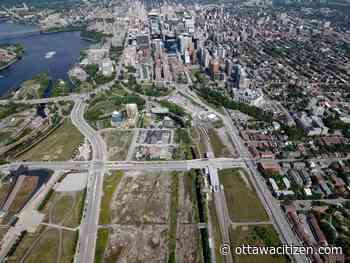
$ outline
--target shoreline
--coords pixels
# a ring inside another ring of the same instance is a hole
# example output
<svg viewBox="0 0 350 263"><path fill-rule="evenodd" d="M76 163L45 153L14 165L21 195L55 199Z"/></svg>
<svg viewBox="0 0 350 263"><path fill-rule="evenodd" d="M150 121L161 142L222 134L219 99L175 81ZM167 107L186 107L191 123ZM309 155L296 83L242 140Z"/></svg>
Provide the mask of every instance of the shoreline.
<svg viewBox="0 0 350 263"><path fill-rule="evenodd" d="M16 57L8 63L5 65L0 67L0 73L3 69L4 70L8 68L12 65L16 63L21 59L22 59L23 55L25 51L24 47L21 44L20 47L21 48L19 52L14 52L16 53Z"/></svg>
<svg viewBox="0 0 350 263"><path fill-rule="evenodd" d="M37 36L33 36L38 38L41 33L43 37L50 35L62 33L77 32L81 33L85 29L82 27L67 27L59 29L48 31L42 30L38 31ZM16 69L16 64L20 59L25 58L24 56L26 52L23 49L23 52L18 52L17 57L7 63L0 66L0 76L2 75L6 77L8 71L12 71L12 69ZM15 86L4 89L4 91L1 91L0 96L2 98L7 97L11 97L12 93L17 91L17 90L21 89L20 82L17 86L16 80ZM65 75L61 78L68 82L67 83L70 87L71 90L73 90L78 86L75 82L70 76L67 71ZM87 48L91 45L92 39L85 39L80 36L75 35L74 39L82 39L84 43L80 48L80 53L82 49ZM80 57L79 52L74 60L75 61ZM7 80L4 80L4 83L7 83ZM13 65L13 68L9 68ZM1 77L1 82L3 81ZM15 41L17 40L12 40Z"/></svg>
<svg viewBox="0 0 350 263"><path fill-rule="evenodd" d="M21 58L22 57L17 57L19 58L15 58L15 59L11 61L7 64L1 67L0 68L0 73L3 69L4 70L8 68L12 65L19 61Z"/></svg>

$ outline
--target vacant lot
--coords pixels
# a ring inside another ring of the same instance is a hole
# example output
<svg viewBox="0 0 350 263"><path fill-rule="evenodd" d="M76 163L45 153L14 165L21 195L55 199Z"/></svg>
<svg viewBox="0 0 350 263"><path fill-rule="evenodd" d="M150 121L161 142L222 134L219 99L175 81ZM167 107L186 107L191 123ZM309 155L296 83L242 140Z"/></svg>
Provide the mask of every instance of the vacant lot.
<svg viewBox="0 0 350 263"><path fill-rule="evenodd" d="M108 152L108 159L111 160L115 161L120 160L125 160L127 156L128 151L134 132L132 131L126 131L114 129L108 129L110 130L102 131L101 134L106 143Z"/></svg>
<svg viewBox="0 0 350 263"><path fill-rule="evenodd" d="M58 262L63 263L72 262L74 257L76 240L76 233L72 231L60 230L46 227L42 227L41 230L34 234L25 234L23 238L20 242L13 254L9 259L8 262L20 262L33 263L37 263Z"/></svg>
<svg viewBox="0 0 350 263"><path fill-rule="evenodd" d="M2 144L6 144L9 140L11 137L12 133L10 132L0 132L0 145Z"/></svg>
<svg viewBox="0 0 350 263"><path fill-rule="evenodd" d="M105 176L103 186L103 195L101 203L100 220L100 224L109 224L111 220L110 209L110 205L113 195L114 194L121 179L122 179L123 173L122 171L117 171L112 174L113 175L107 176Z"/></svg>
<svg viewBox="0 0 350 263"><path fill-rule="evenodd" d="M220 228L216 212L215 205L213 201L210 201L209 204L209 210L210 212L212 229L214 246L215 246L216 257L216 261L217 263L221 263L225 261L223 261L223 257L220 253L220 245L222 244L222 240L220 230Z"/></svg>
<svg viewBox="0 0 350 263"><path fill-rule="evenodd" d="M151 223L161 223L168 222L170 201L170 191L171 177L164 173L154 173L154 174L138 172L129 172L123 176L119 190L113 198L111 203L112 223L117 224L128 224Z"/></svg>
<svg viewBox="0 0 350 263"><path fill-rule="evenodd" d="M208 132L208 136L209 134L210 141L215 157L232 157L232 156L229 150L222 141L218 135L217 131L214 129L209 129Z"/></svg>
<svg viewBox="0 0 350 263"><path fill-rule="evenodd" d="M4 183L1 184L0 189L0 205L2 206L6 200L7 196L11 190L13 186L13 182L12 184L9 180L8 182Z"/></svg>
<svg viewBox="0 0 350 263"><path fill-rule="evenodd" d="M230 229L231 250L236 247L244 245L259 246L279 246L280 242L278 235L272 225L261 225L257 226L240 226L234 229ZM270 255L236 255L232 252L232 256L235 263L250 263L254 262L265 263L283 263L288 262L286 257L281 256L277 257Z"/></svg>
<svg viewBox="0 0 350 263"><path fill-rule="evenodd" d="M73 230L66 230L44 226L40 226L34 234L26 233L10 258L8 262L27 262L31 263L42 262L58 262L63 263L72 262L75 252L78 232ZM74 192L52 192L48 195L48 199L39 212L46 214L45 222L73 228L79 226L81 218L85 195L85 191L78 191Z"/></svg>
<svg viewBox="0 0 350 263"><path fill-rule="evenodd" d="M74 152L83 141L83 136L73 124L67 119L62 125L46 138L33 147L29 150L18 157L19 160L27 160L31 161L40 160L50 160L61 161L68 160L72 158Z"/></svg>
<svg viewBox="0 0 350 263"><path fill-rule="evenodd" d="M219 171L219 176L220 182L224 187L225 195L230 217L232 221L242 222L251 221L265 221L269 219L265 211L255 190L248 179L245 174L236 169L227 169L225 170Z"/></svg>
<svg viewBox="0 0 350 263"><path fill-rule="evenodd" d="M101 220L104 224L108 223L113 225L99 230L95 262L184 262L195 263L200 262L200 256L199 233L197 223L195 190L192 178L182 173L147 173L140 171L128 171L122 176L117 173L105 179L104 186L104 194L102 202ZM174 261L169 258L171 254Z"/></svg>
<svg viewBox="0 0 350 263"><path fill-rule="evenodd" d="M201 262L202 256L200 233L197 224L199 221L198 208L194 173L188 172L184 173L178 173L173 177L177 176L178 180L177 193L178 197L177 198L178 206L176 212L172 214L177 217L176 242L175 258L174 262L187 262L192 263ZM172 186L172 195L173 197L176 189ZM169 255L170 251L168 251Z"/></svg>
<svg viewBox="0 0 350 263"><path fill-rule="evenodd" d="M45 221L54 224L63 225L69 227L76 227L80 224L83 204L84 204L85 195L85 191L79 191L81 192L76 192L62 193L54 192L45 206L41 211L41 212L46 214Z"/></svg>

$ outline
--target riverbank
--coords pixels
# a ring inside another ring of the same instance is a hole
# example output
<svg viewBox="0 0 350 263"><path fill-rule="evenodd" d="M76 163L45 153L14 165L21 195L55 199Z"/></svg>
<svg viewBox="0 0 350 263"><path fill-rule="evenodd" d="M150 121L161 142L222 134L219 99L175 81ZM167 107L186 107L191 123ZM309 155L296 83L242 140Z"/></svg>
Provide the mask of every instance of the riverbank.
<svg viewBox="0 0 350 263"><path fill-rule="evenodd" d="M11 61L5 65L4 66L0 66L0 71L1 71L8 68L12 65L16 63L21 58L17 58Z"/></svg>
<svg viewBox="0 0 350 263"><path fill-rule="evenodd" d="M83 26L69 26L61 28L53 28L46 30L44 30L40 29L40 34L53 34L65 32L80 32L84 30L85 30L86 26L84 25L85 26L81 25Z"/></svg>
<svg viewBox="0 0 350 263"><path fill-rule="evenodd" d="M0 23L0 35L5 36L10 33L16 36L10 39L0 38L0 45L12 44L13 45L19 43L26 49L20 60L12 61L11 67L9 64L3 65L4 69L0 73L4 77L0 79L0 96L3 96L19 88L23 82L31 79L40 72L48 71L53 84L60 79L69 82L68 72L74 64L79 62L80 51L89 47L91 43L81 39L80 32L66 30L66 32L51 32L48 34L40 34L21 36L26 32L35 30L35 26L21 25L13 23ZM46 55L50 52L56 52L57 55L47 60ZM18 36L15 35L18 31Z"/></svg>
<svg viewBox="0 0 350 263"><path fill-rule="evenodd" d="M22 58L25 49L24 48L21 44L17 44L13 45L6 45L0 46L1 49L2 47L5 51L6 50L13 55L15 55L15 58L9 61L7 64L0 66L0 71L10 67L12 65Z"/></svg>

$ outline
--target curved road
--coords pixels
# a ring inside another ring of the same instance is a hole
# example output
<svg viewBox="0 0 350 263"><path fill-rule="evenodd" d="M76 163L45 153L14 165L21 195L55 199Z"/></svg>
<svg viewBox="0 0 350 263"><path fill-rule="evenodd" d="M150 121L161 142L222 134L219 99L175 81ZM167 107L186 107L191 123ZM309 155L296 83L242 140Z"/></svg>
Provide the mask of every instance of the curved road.
<svg viewBox="0 0 350 263"><path fill-rule="evenodd" d="M77 250L75 258L75 263L83 263L94 262L96 240L97 238L97 231L99 216L100 206L103 189L104 164L103 162L106 157L106 146L101 136L92 128L89 125L84 118L84 114L87 104L81 99L77 99L71 114L71 118L73 123L88 140L92 148L92 160L89 171L89 175L87 187L87 191L83 216L79 233L79 238Z"/></svg>

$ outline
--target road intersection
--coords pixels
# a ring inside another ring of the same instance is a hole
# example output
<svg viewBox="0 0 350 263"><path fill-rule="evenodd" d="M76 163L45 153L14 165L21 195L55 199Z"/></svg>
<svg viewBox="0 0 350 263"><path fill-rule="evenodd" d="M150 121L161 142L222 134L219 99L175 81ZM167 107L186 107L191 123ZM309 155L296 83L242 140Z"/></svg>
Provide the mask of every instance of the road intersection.
<svg viewBox="0 0 350 263"><path fill-rule="evenodd" d="M209 168L211 181L218 190L215 194L215 203L221 227L221 234L224 241L229 241L229 237L226 229L227 218L227 214L223 200L223 195L217 173L218 169L233 168L242 168L246 170L251 178L253 183L262 202L280 236L282 243L286 244L301 245L300 241L293 232L284 214L279 205L272 196L267 186L261 177L257 169L257 163L263 160L256 160L252 158L247 148L239 137L238 132L227 111L223 113L219 112L206 104L192 91L186 85L176 86L177 91L189 97L196 103L206 110L213 112L222 119L225 127L238 154L237 158L215 158L211 156L207 158L191 160L175 161L151 161L147 162L125 161L121 161L115 162L106 160L107 152L105 143L100 134L91 127L84 118L84 114L87 106L86 100L91 94L74 95L49 99L33 100L27 103L33 104L60 101L74 101L74 106L71 113L71 119L73 123L88 140L92 149L92 160L88 161L46 162L35 162L13 163L0 166L0 170L4 171L15 170L21 163L31 169L44 168L55 170L80 170L88 171L88 179L87 192L84 211L81 225L79 231L79 239L75 258L75 262L83 263L94 262L101 199L103 192L103 181L104 173L109 170L137 170L160 171L168 171L175 170L184 171L192 169L200 169ZM299 263L309 262L306 256L296 256L295 261ZM98 91L110 88L116 81L110 83L99 87ZM226 262L232 262L229 256ZM275 162L277 162L281 160L269 160ZM0 104L5 102L0 100Z"/></svg>

